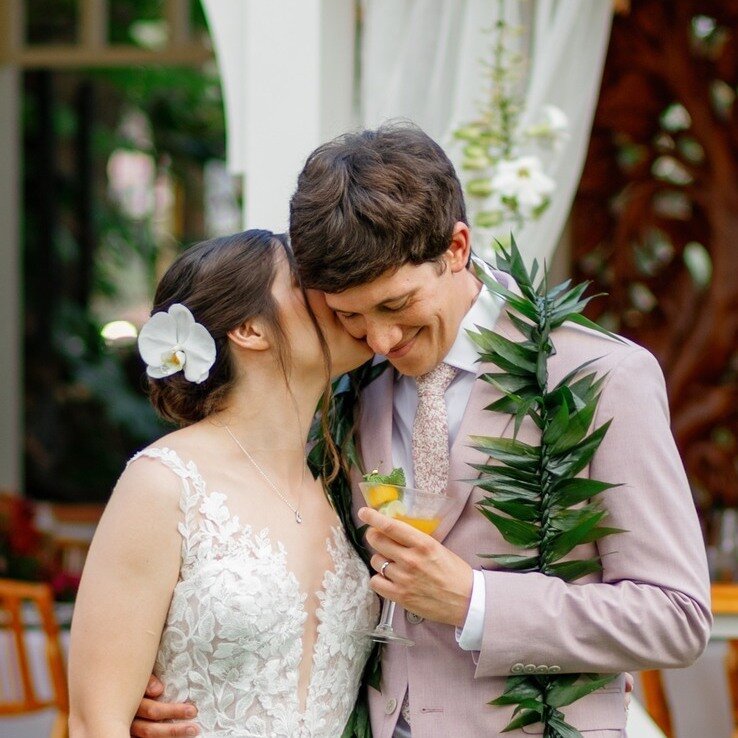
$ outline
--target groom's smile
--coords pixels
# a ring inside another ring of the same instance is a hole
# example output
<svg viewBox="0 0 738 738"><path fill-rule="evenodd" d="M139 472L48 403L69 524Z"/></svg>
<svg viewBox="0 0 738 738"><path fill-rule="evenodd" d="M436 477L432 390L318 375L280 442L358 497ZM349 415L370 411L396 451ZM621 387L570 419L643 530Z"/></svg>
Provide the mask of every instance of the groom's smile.
<svg viewBox="0 0 738 738"><path fill-rule="evenodd" d="M417 337L420 333L422 329L420 329L415 335L389 351L385 354L389 360L397 360L407 355L409 351L411 351Z"/></svg>
<svg viewBox="0 0 738 738"><path fill-rule="evenodd" d="M456 231L454 239L439 261L426 262L418 265L407 263L396 269L389 270L372 281L349 288L341 292L326 294L326 302L352 336L364 340L375 353L386 357L400 373L411 376L419 376L429 371L444 359L456 337L460 323L477 294L480 285L466 268L468 257L468 240L464 238L457 244ZM461 224L466 236L466 226Z"/></svg>

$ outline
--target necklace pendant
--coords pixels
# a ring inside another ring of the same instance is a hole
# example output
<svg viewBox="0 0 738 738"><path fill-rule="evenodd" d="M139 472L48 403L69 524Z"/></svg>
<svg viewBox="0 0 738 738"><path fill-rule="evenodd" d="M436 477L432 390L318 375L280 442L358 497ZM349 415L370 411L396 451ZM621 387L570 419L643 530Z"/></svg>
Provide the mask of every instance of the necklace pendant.
<svg viewBox="0 0 738 738"><path fill-rule="evenodd" d="M303 522L301 514L300 514L299 510L296 510L295 513L295 519L298 524L300 524Z"/></svg>

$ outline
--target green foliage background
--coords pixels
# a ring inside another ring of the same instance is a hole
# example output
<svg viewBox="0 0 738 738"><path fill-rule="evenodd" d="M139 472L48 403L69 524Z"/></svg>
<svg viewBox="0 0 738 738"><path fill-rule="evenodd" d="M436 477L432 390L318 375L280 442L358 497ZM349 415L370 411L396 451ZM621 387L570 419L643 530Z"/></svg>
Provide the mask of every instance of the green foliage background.
<svg viewBox="0 0 738 738"><path fill-rule="evenodd" d="M132 221L107 196L106 166L111 153L120 148L142 149L140 144L126 139L119 127L121 117L132 108L141 111L150 121L151 145L146 152L165 164L183 192L187 213L172 252L205 236L202 227L202 169L208 160L225 158L225 127L219 82L214 63L199 68L139 67L67 71L31 70L23 78L24 194L23 231L24 267L25 488L29 497L68 501L105 501L128 456L167 429L155 416L145 397L143 372L134 347L110 350L100 338L101 326L91 307L98 297L114 298L135 276L131 265L143 263L151 295L161 261L150 220ZM29 40L71 42L76 19L70 2L50 3L33 0L28 4ZM110 40L115 43L135 43L134 24L160 19L164 4L145 0L114 0L110 4ZM92 195L83 205L89 211L94 243L92 254L81 245L80 198L85 196L78 179L79 128L87 129L89 176L93 178ZM199 2L191 3L193 32L207 33ZM80 94L91 100L91 116L81 118Z"/></svg>

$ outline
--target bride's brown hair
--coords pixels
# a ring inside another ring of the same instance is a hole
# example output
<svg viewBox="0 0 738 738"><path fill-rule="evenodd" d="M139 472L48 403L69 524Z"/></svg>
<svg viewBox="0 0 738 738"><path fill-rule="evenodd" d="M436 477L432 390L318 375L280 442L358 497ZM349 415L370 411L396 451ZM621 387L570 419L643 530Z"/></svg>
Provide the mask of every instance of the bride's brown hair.
<svg viewBox="0 0 738 738"><path fill-rule="evenodd" d="M166 420L181 426L191 425L221 408L235 381L235 374L227 335L229 331L257 315L265 321L274 338L279 364L285 372L288 355L275 301L271 293L276 271L277 256L280 251L287 254L292 267L292 258L285 235L255 229L198 243L184 251L172 264L162 277L156 290L152 312L166 311L172 304L181 303L191 311L196 321L206 328L216 343L216 357L207 380L199 384L189 382L181 372L161 379L149 379L149 397L157 413Z"/></svg>
<svg viewBox="0 0 738 738"><path fill-rule="evenodd" d="M181 303L190 310L196 321L207 329L215 341L216 357L207 379L200 384L188 381L181 372L159 379L149 378L149 397L157 413L166 420L181 426L190 425L223 408L236 379L227 333L248 320L257 316L264 320L273 338L277 360L284 376L288 376L289 349L279 320L278 306L272 294L272 289L280 256L285 257L293 274L297 278L294 257L286 234L276 234L266 230L251 229L247 231L202 242L189 248L178 257L161 278L155 294L152 312L166 311L174 303ZM327 426L332 398L330 378L331 374L330 356L325 338L306 299L306 306L318 336L323 354L326 374L326 382L321 409L321 429L328 448L332 470L326 471L324 481L329 483L336 476L341 462Z"/></svg>

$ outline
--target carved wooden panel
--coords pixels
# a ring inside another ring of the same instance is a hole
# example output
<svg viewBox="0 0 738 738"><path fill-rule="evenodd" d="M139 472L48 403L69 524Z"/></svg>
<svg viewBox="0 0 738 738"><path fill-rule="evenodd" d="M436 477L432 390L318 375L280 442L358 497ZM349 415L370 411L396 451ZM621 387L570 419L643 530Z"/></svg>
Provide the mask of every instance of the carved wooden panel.
<svg viewBox="0 0 738 738"><path fill-rule="evenodd" d="M738 80L738 0L633 0L630 13L615 18L589 153L573 214L574 270L578 277L590 279L610 297L593 302L591 315L650 349L660 361L667 380L673 428L701 513L720 505L738 506L738 118L735 99Z"/></svg>

